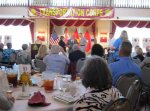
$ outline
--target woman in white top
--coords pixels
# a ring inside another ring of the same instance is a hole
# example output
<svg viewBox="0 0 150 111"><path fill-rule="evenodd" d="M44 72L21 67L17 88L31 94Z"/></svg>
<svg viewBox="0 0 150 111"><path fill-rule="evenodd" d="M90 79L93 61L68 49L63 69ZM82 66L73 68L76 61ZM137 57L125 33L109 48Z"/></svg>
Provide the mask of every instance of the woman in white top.
<svg viewBox="0 0 150 111"><path fill-rule="evenodd" d="M81 70L82 80L83 85L88 89L87 93L85 93L79 100L78 99L74 105L74 111L101 111L104 107L105 106L112 100L114 100L118 99L121 95L121 94L116 88L112 87L112 77L110 72L106 63L103 59L103 58L97 56L93 56L86 60L86 61L84 65Z"/></svg>

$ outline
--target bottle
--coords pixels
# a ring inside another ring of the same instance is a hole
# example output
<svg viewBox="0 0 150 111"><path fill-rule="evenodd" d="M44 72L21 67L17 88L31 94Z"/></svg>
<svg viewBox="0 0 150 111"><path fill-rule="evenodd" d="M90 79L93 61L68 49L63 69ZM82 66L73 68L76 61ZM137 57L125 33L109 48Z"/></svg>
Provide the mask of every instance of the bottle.
<svg viewBox="0 0 150 111"><path fill-rule="evenodd" d="M28 84L24 84L23 82L22 87L22 96L29 96L29 85Z"/></svg>
<svg viewBox="0 0 150 111"><path fill-rule="evenodd" d="M28 67L23 67L23 72L20 77L20 82L19 80L20 84L28 85L26 84L30 85L32 84L32 83L30 79L30 75L26 72L27 68Z"/></svg>

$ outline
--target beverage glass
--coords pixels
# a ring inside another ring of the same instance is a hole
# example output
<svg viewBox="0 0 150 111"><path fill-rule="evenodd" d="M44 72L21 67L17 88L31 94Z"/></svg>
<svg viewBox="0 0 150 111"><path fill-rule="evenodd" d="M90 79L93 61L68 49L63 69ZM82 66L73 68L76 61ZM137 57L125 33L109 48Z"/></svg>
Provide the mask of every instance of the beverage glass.
<svg viewBox="0 0 150 111"><path fill-rule="evenodd" d="M64 94L69 86L69 83L71 82L69 82L64 79L61 83L61 89L63 92Z"/></svg>
<svg viewBox="0 0 150 111"><path fill-rule="evenodd" d="M54 80L44 80L44 88L46 92L51 92L53 89L54 84Z"/></svg>
<svg viewBox="0 0 150 111"><path fill-rule="evenodd" d="M13 86L13 87L17 87L18 82L17 79L17 74L12 73L8 73L10 74L7 74L7 78L9 83L14 85Z"/></svg>

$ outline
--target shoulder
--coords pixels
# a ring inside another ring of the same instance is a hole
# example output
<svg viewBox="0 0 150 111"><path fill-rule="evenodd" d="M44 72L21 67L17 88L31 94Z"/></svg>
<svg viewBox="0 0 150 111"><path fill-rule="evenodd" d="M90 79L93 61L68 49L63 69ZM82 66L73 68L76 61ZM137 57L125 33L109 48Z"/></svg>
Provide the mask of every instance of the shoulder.
<svg viewBox="0 0 150 111"><path fill-rule="evenodd" d="M109 66L110 67L114 67L119 64L119 61L115 61L117 62L110 63Z"/></svg>

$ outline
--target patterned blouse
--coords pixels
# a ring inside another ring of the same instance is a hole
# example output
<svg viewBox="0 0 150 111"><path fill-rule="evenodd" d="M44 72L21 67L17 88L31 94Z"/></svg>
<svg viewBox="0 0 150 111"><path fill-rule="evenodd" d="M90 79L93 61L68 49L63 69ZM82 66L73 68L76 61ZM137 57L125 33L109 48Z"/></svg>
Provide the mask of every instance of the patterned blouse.
<svg viewBox="0 0 150 111"><path fill-rule="evenodd" d="M117 89L113 87L112 88L105 90L101 92L98 92L100 91L93 89L95 90L89 91L91 92L84 94L79 100L78 99L74 105L74 111L101 111L107 103L108 104L111 100L115 100L118 99L121 95L121 94L118 89Z"/></svg>

